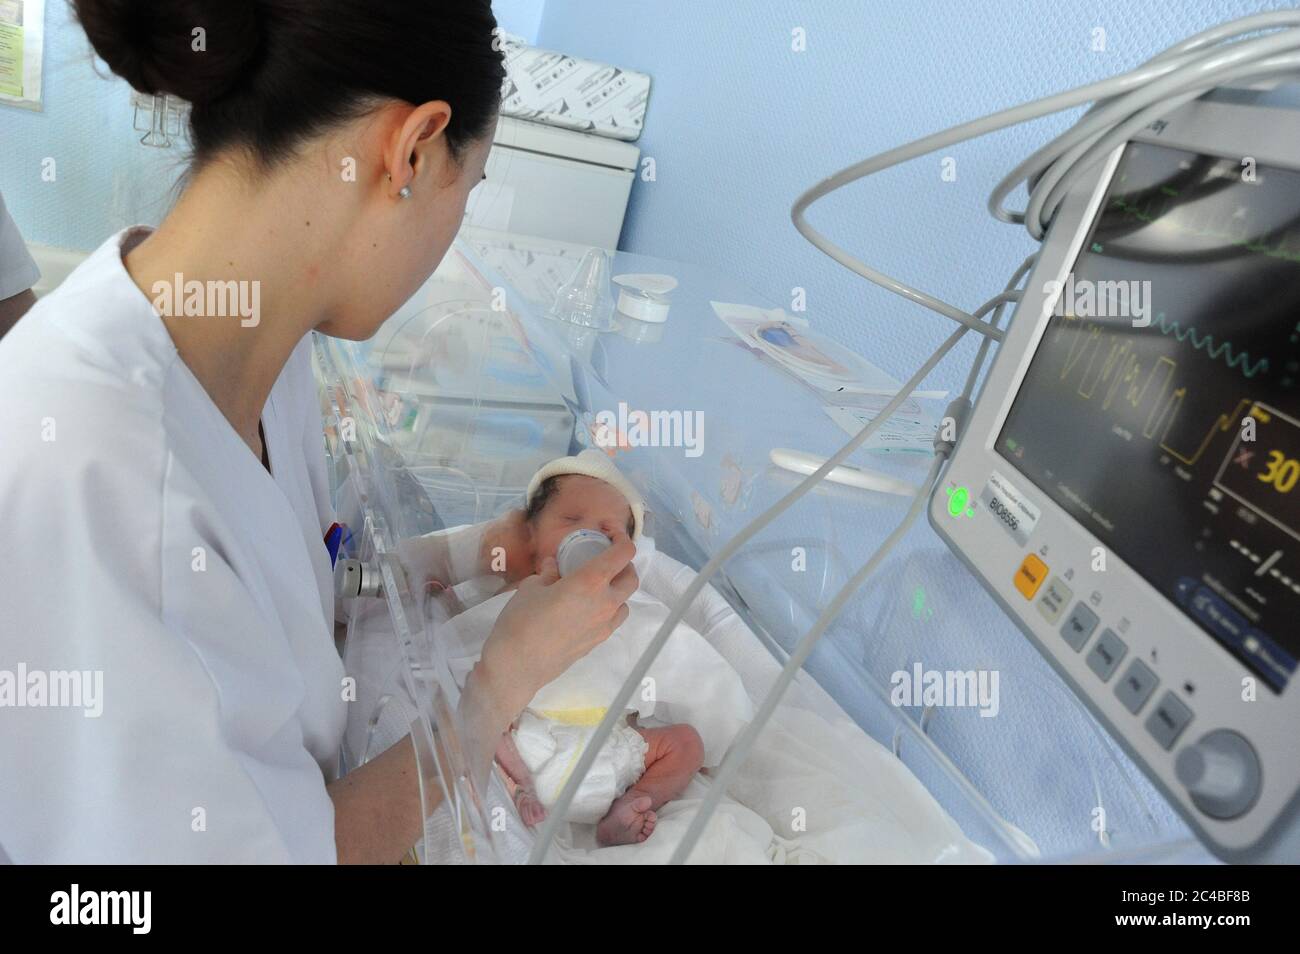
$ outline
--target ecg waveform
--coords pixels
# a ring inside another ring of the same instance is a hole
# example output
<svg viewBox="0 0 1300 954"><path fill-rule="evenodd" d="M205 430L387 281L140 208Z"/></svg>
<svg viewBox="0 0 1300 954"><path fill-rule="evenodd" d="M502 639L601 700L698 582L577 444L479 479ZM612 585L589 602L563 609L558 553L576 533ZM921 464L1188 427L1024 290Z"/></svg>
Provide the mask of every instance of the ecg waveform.
<svg viewBox="0 0 1300 954"><path fill-rule="evenodd" d="M1130 337L1108 333L1098 324L1085 328L1076 328L1059 375L1059 380L1068 386L1071 376L1078 372L1077 395L1085 401L1098 401L1097 406L1102 413L1126 411L1142 420L1140 430L1144 438L1157 441L1161 449L1188 466L1193 466L1201 459L1215 437L1239 426L1243 412L1253 407L1253 400L1241 398L1231 412L1219 415L1194 450L1187 452L1176 449L1168 439L1187 394L1187 387L1172 387L1178 364L1172 358L1161 356L1145 369ZM1086 324L1084 319L1066 315L1064 321ZM1141 412L1143 406L1148 409L1143 420Z"/></svg>
<svg viewBox="0 0 1300 954"><path fill-rule="evenodd" d="M1217 360L1222 356L1229 368L1237 368L1248 380L1268 370L1269 363L1267 358L1261 358L1251 364L1249 352L1243 351L1234 354L1234 349L1230 340L1216 343L1213 334L1199 335L1195 327L1190 325L1184 330L1178 320L1168 320L1162 311L1155 318L1153 322L1165 336L1171 334L1182 344L1190 339L1193 349L1204 351L1212 360Z"/></svg>
<svg viewBox="0 0 1300 954"><path fill-rule="evenodd" d="M1162 187L1159 195L1148 196L1148 204L1156 210L1144 209L1120 196L1112 199L1111 208L1121 211L1128 217L1149 224L1157 221L1174 226L1178 231L1204 238L1209 238L1246 249L1250 252L1289 262L1300 263L1300 251L1280 245L1275 248L1258 238L1249 238L1240 233L1236 234L1217 227L1216 223L1204 221L1184 223L1182 214L1167 215L1165 211L1169 198L1177 198L1180 193L1167 187ZM1247 210L1243 207L1228 220L1240 225L1244 224L1241 218ZM1207 208L1207 215L1214 214L1213 206Z"/></svg>

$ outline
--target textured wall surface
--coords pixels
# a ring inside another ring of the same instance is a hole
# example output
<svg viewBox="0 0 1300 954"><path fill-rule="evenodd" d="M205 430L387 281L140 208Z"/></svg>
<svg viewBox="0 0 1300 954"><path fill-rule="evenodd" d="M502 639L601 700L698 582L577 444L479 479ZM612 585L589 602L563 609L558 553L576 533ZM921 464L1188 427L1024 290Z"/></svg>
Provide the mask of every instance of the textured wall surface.
<svg viewBox="0 0 1300 954"><path fill-rule="evenodd" d="M833 0L663 0L654 4L600 0L547 0L538 44L648 72L654 81L641 149L656 161L656 182L637 181L621 245L628 250L714 266L788 307L793 286L808 291L808 316L817 328L842 340L900 377L910 373L951 330L945 321L856 277L807 244L789 222L789 208L797 196L824 177L869 155L984 114L1123 71L1192 33L1227 19L1296 4L1255 0L1001 0ZM1071 120L1065 114L956 147L957 181L942 182L937 154L850 186L812 207L809 220L834 241L869 263L957 304L972 308L996 293L1033 244L1022 230L995 222L985 211L987 193L1003 174ZM944 387L960 387L961 363L949 360L931 379ZM1106 52L1092 52L1093 29L1105 29ZM793 29L806 32L806 52L791 51Z"/></svg>
<svg viewBox="0 0 1300 954"><path fill-rule="evenodd" d="M44 111L37 113L0 105L0 186L12 215L28 241L85 250L98 246L110 233L135 222L157 222L173 197L172 188L182 168L180 151L152 149L138 144L142 134L134 131L129 86L109 74L101 62L96 66L89 45L64 0L48 0L43 85ZM47 160L53 160L54 181L46 181Z"/></svg>
<svg viewBox="0 0 1300 954"><path fill-rule="evenodd" d="M499 25L504 29L531 42L536 41L545 6L545 0L493 0L492 6Z"/></svg>
<svg viewBox="0 0 1300 954"><path fill-rule="evenodd" d="M11 214L29 242L91 250L118 229L137 223L157 224L175 197L174 187L186 164L181 149L155 150L138 144L142 134L134 131L129 87L95 60L81 28L73 21L67 0L48 0L47 8L43 112L37 113L0 105L0 186ZM531 40L535 40L544 0L497 0L493 7L503 28ZM55 181L45 181L42 174L47 159L54 158Z"/></svg>

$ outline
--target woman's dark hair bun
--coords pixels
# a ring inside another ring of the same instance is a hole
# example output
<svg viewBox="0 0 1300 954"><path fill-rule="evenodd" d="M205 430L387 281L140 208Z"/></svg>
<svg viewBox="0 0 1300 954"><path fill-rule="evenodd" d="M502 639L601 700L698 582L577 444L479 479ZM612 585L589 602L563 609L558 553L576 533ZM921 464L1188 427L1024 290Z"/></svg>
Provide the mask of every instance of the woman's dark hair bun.
<svg viewBox="0 0 1300 954"><path fill-rule="evenodd" d="M258 0L74 0L77 16L98 55L136 90L149 94L170 94L195 104L214 102L238 86L255 66L263 36Z"/></svg>
<svg viewBox="0 0 1300 954"><path fill-rule="evenodd" d="M291 158L302 144L326 130L358 118L385 100L416 105L442 99L452 106L452 116L443 133L449 150L459 159L467 144L490 134L499 108L505 71L490 0L98 0L71 0L93 46L110 68L136 89L149 94L169 93L190 102L190 144L199 165L232 148L243 148L265 166Z"/></svg>

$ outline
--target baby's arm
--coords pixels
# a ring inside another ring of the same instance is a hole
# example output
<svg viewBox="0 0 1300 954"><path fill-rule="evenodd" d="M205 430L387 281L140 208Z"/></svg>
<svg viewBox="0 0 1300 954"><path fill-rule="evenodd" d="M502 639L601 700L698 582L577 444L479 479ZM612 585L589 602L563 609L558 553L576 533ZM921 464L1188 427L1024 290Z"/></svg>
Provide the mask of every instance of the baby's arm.
<svg viewBox="0 0 1300 954"><path fill-rule="evenodd" d="M534 557L532 536L524 511L516 509L492 521L462 528L449 533L440 531L403 540L399 545L399 555L411 575L428 582L433 581L445 588L487 575L498 576L513 584L533 574Z"/></svg>
<svg viewBox="0 0 1300 954"><path fill-rule="evenodd" d="M496 759L515 786L514 797L516 807L526 825L533 827L545 819L545 808L535 794L533 778L530 771L514 744L509 731L502 735L496 751Z"/></svg>

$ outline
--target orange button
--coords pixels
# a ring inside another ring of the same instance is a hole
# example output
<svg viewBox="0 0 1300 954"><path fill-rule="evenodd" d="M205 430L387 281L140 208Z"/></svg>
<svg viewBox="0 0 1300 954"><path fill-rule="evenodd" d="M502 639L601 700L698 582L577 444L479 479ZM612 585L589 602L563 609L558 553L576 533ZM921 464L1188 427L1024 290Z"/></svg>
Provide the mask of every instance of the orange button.
<svg viewBox="0 0 1300 954"><path fill-rule="evenodd" d="M1029 554L1024 561L1015 575L1014 584L1017 590L1028 600L1032 600L1049 572L1046 564L1034 554Z"/></svg>

